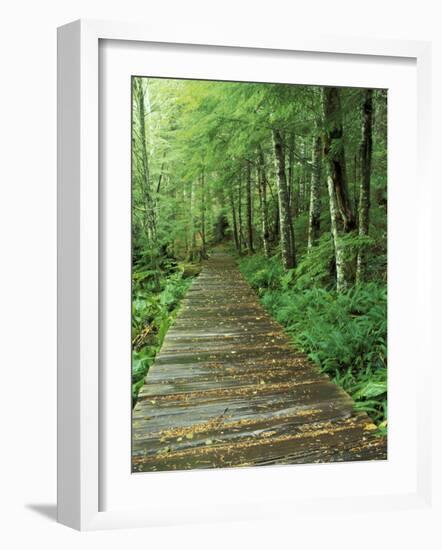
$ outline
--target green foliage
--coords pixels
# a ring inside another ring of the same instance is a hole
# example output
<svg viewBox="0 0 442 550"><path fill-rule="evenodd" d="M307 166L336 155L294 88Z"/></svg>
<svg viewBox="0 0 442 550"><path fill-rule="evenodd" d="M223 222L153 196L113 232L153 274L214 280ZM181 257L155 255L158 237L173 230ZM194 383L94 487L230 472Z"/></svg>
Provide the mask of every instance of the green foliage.
<svg viewBox="0 0 442 550"><path fill-rule="evenodd" d="M341 295L330 289L315 287L325 276L325 272L318 277L318 264L325 266L327 245L325 241L317 247L322 248L311 265L309 258L304 257L298 268L302 275L301 281L294 280L294 273L278 275L275 266L275 259L266 260L262 256L248 257L240 260L240 268L245 277L260 295L264 306L292 337L295 344L309 356L316 364L353 397L359 409L367 411L376 423L385 421L387 392L387 320L386 315L387 299L386 286L370 282L351 289ZM305 288L310 264L313 270L313 288Z"/></svg>
<svg viewBox="0 0 442 550"><path fill-rule="evenodd" d="M192 282L192 277L184 278L182 271L176 271L166 276L164 272L156 273L157 282L159 286L152 287L148 277L137 277L138 271L133 271L132 324L132 339L133 343L132 360L132 392L133 404L135 404L138 393L143 384L144 379L155 357L163 342L166 333L173 319L180 301Z"/></svg>
<svg viewBox="0 0 442 550"><path fill-rule="evenodd" d="M132 398L133 404L135 404L138 393L144 383L144 379L155 357L156 352L158 348L152 345L153 346L147 346L138 351L132 350Z"/></svg>
<svg viewBox="0 0 442 550"><path fill-rule="evenodd" d="M275 289L280 287L282 278L284 277L285 273L279 257L275 255L272 259L265 260L263 256L259 254L256 254L245 259L242 265L244 269L243 272L250 283L258 292L260 294L269 289Z"/></svg>
<svg viewBox="0 0 442 550"><path fill-rule="evenodd" d="M330 234L326 233L320 239L316 245L307 253L302 256L296 269L296 275L294 278L294 283L297 289L305 289L315 287L321 287L330 288L334 286L335 279L334 274L334 254L333 241Z"/></svg>

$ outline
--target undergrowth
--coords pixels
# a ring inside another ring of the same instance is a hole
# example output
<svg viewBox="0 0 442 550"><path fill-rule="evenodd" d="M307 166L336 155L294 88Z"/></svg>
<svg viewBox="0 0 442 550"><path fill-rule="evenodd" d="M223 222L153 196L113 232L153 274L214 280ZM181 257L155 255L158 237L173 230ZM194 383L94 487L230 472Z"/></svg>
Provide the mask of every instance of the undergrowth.
<svg viewBox="0 0 442 550"><path fill-rule="evenodd" d="M132 308L132 401L134 407L140 389L157 353L161 347L166 333L178 309L179 303L186 293L191 283L193 277L188 275L188 266L168 265L155 270L142 268L135 263L133 271Z"/></svg>
<svg viewBox="0 0 442 550"><path fill-rule="evenodd" d="M301 350L355 400L357 409L366 411L378 426L380 433L385 434L387 429L387 292L385 284L380 277L376 282L364 283L340 295L333 289L332 250L329 239L323 238L313 252L305 255L296 269L286 271L282 268L279 256L268 259L259 254L241 258L239 263L242 273L259 295L266 310L284 327L296 346Z"/></svg>

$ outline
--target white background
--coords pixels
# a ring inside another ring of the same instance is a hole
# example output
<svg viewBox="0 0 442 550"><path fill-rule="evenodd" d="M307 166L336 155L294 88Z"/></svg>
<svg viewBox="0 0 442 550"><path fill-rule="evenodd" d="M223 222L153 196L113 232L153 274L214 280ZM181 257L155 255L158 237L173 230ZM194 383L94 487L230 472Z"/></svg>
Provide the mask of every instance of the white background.
<svg viewBox="0 0 442 550"><path fill-rule="evenodd" d="M417 548L430 549L440 547L442 537L437 520L442 511L405 511L386 514L328 515L293 517L291 524L277 521L182 527L163 529L89 533L80 534L54 523L55 506L56 314L55 301L56 229L56 26L80 17L134 20L167 29L185 26L191 29L201 26L229 36L244 32L252 36L265 34L269 40L282 34L291 35L301 28L316 33L391 37L434 40L434 98L442 97L442 57L441 18L436 1L406 2L326 0L305 1L191 1L78 0L26 2L19 1L2 8L1 50L2 82L0 88L1 170L0 228L2 260L1 279L1 417L1 519L0 542L4 548L95 548L99 545L114 548L142 546L186 549L211 548L324 548ZM433 429L436 436L434 483L441 487L440 410L435 407ZM441 280L440 244L435 250L435 280ZM435 184L434 214L442 209L441 191ZM442 126L440 106L433 102L435 129ZM439 136L434 132L434 159L439 158L442 149ZM442 386L433 383L434 403L438 406ZM441 224L435 215L432 232L442 238ZM435 286L435 312L441 311L440 290ZM440 332L440 320L434 315L435 333Z"/></svg>

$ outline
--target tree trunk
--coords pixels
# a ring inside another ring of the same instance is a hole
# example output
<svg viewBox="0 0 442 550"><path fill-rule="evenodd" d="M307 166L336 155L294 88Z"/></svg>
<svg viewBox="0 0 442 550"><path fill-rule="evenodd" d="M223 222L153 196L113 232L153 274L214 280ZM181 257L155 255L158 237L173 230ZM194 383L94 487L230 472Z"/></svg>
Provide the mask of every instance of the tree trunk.
<svg viewBox="0 0 442 550"><path fill-rule="evenodd" d="M207 185L205 189L206 193L205 194L205 208L207 215L207 227L212 228L213 228L214 224L213 208L212 201L212 195L211 186Z"/></svg>
<svg viewBox="0 0 442 550"><path fill-rule="evenodd" d="M312 163L312 170L310 192L309 222L308 231L308 249L311 249L317 241L320 235L320 226L321 204L320 190L321 172L321 137L317 137L313 140Z"/></svg>
<svg viewBox="0 0 442 550"><path fill-rule="evenodd" d="M206 238L205 215L205 181L204 170L201 175L201 228L202 250L202 256L206 256Z"/></svg>
<svg viewBox="0 0 442 550"><path fill-rule="evenodd" d="M280 130L274 128L273 135L275 158L277 172L278 194L280 229L280 235L282 262L286 270L294 267L296 262L295 257L295 243L291 241L291 218L289 205L285 167L285 159L283 138Z"/></svg>
<svg viewBox="0 0 442 550"><path fill-rule="evenodd" d="M138 114L141 152L142 174L142 193L144 200L146 211L146 222L148 233L148 237L153 244L156 240L156 226L154 202L152 196L147 149L147 145L145 119L145 94L141 79L134 79L133 83L136 100Z"/></svg>
<svg viewBox="0 0 442 550"><path fill-rule="evenodd" d="M290 244L293 256L295 249L295 239L293 223L293 219L295 215L294 203L295 201L295 195L293 187L294 176L295 142L295 135L293 131L290 134L289 154L288 165L288 175L287 190L289 209L290 219L290 223L289 227L290 231Z"/></svg>
<svg viewBox="0 0 442 550"><path fill-rule="evenodd" d="M358 194L357 190L358 184L357 186L358 178L358 164L360 159L360 155L356 154L355 153L353 164L354 162L353 181L353 202L355 214L357 217L358 203ZM358 224L358 220L356 218L356 224Z"/></svg>
<svg viewBox="0 0 442 550"><path fill-rule="evenodd" d="M232 214L233 236L236 250L240 253L240 246L238 233L237 222L235 204L233 189L231 189L230 194L230 201Z"/></svg>
<svg viewBox="0 0 442 550"><path fill-rule="evenodd" d="M341 293L348 289L348 284L345 253L343 246L341 233L338 228L338 220L339 216L334 183L333 178L329 175L327 178L330 208L331 228L335 252L336 273L337 291Z"/></svg>
<svg viewBox="0 0 442 550"><path fill-rule="evenodd" d="M339 89L334 87L325 87L323 93L323 99L325 130L324 141L324 152L326 161L331 223L331 227L335 250L337 289L339 293L346 290L349 284L348 267L349 261L342 240L343 234L351 231L354 227L354 216L349 199L343 140L342 117Z"/></svg>
<svg viewBox="0 0 442 550"><path fill-rule="evenodd" d="M186 189L186 185L181 185L180 187L182 192L180 213L184 221L184 229L183 233L184 237L184 248L185 256L187 257L189 250L189 227L187 215L188 205L188 194Z"/></svg>
<svg viewBox="0 0 442 550"><path fill-rule="evenodd" d="M346 168L343 138L342 115L339 89L335 87L324 87L324 114L326 127L325 140L325 151L329 173L332 179L335 190L337 210L342 221L344 233L355 229L355 219L349 195Z"/></svg>
<svg viewBox="0 0 442 550"><path fill-rule="evenodd" d="M359 200L358 227L359 236L367 236L369 231L370 193L372 155L372 139L373 117L373 102L372 100L373 94L372 90L365 90L364 94L362 132L361 151L361 174ZM357 258L356 281L357 284L363 280L366 268L366 258L363 246L359 249Z"/></svg>
<svg viewBox="0 0 442 550"><path fill-rule="evenodd" d="M241 174L239 179L238 186L238 228L239 250L240 255L242 252L242 246L244 242L243 232L242 227L242 174Z"/></svg>
<svg viewBox="0 0 442 550"><path fill-rule="evenodd" d="M309 213L310 204L311 182L312 175L312 171L307 160L308 158L312 158L313 154L309 149L309 142L305 140L303 160L304 186L304 211ZM314 140L312 143L314 147Z"/></svg>
<svg viewBox="0 0 442 550"><path fill-rule="evenodd" d="M196 242L195 219L195 186L192 180L191 184L190 195L190 248L188 256L188 261L194 261L196 258Z"/></svg>
<svg viewBox="0 0 442 550"><path fill-rule="evenodd" d="M272 241L275 245L279 242L280 236L280 219L279 200L278 195L277 195L273 202L275 206L274 211L273 229L272 233L273 237L272 236Z"/></svg>
<svg viewBox="0 0 442 550"><path fill-rule="evenodd" d="M263 244L264 254L267 259L270 255L270 252L268 218L267 192L266 183L265 170L264 157L262 152L260 149L257 168L257 175L259 196L261 219L262 238Z"/></svg>
<svg viewBox="0 0 442 550"><path fill-rule="evenodd" d="M290 134L289 146L288 167L288 194L290 209L293 217L295 213L294 205L295 201L294 184L294 176L295 154L295 135L293 131Z"/></svg>
<svg viewBox="0 0 442 550"><path fill-rule="evenodd" d="M252 200L252 186L251 169L250 162L247 162L246 172L247 198L247 229L248 245L249 253L254 253L253 240L253 223Z"/></svg>
<svg viewBox="0 0 442 550"><path fill-rule="evenodd" d="M298 212L303 212L305 209L305 166L304 162L305 158L305 143L303 138L299 138L300 145L299 150L301 159L299 181L298 204Z"/></svg>

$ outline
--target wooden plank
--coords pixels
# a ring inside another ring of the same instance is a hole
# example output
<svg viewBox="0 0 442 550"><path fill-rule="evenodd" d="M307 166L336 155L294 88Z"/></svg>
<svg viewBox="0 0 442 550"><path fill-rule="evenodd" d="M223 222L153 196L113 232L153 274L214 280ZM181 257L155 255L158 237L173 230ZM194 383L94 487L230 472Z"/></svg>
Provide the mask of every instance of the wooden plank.
<svg viewBox="0 0 442 550"><path fill-rule="evenodd" d="M352 399L328 379L306 356L295 349L282 329L263 309L253 291L241 275L233 258L218 251L205 263L200 275L191 286L174 323L167 334L162 348L149 372L133 414L132 468L134 472L315 462L385 459L387 455L386 439L374 435L375 427L367 414L355 412Z"/></svg>

